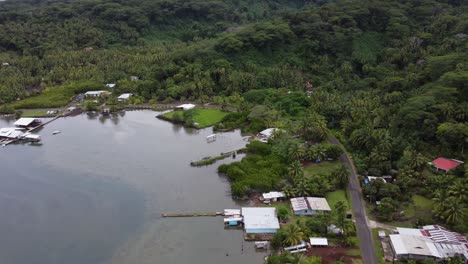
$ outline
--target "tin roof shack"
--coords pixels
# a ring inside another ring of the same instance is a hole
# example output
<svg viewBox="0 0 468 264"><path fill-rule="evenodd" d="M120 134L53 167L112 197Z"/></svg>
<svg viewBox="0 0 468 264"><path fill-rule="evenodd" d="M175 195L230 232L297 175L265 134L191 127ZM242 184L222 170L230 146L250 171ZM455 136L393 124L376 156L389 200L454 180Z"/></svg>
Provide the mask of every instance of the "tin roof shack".
<svg viewBox="0 0 468 264"><path fill-rule="evenodd" d="M311 237L309 238L310 242L310 245L313 247L328 247L328 242L327 238L317 237Z"/></svg>
<svg viewBox="0 0 468 264"><path fill-rule="evenodd" d="M178 106L177 105L176 109L181 110L190 110L195 108L197 106L193 104L183 104Z"/></svg>
<svg viewBox="0 0 468 264"><path fill-rule="evenodd" d="M280 227L276 212L276 208L272 207L243 207L241 210L243 218L244 224L245 233L250 234L273 234L277 232Z"/></svg>
<svg viewBox="0 0 468 264"><path fill-rule="evenodd" d="M122 102L127 100L132 96L134 95L131 93L125 93L123 94L122 94L117 98L119 102Z"/></svg>
<svg viewBox="0 0 468 264"><path fill-rule="evenodd" d="M278 128L268 128L260 132L259 133L257 136L261 142L268 142L268 140L272 137L274 133L277 129Z"/></svg>
<svg viewBox="0 0 468 264"><path fill-rule="evenodd" d="M446 173L464 163L465 162L453 159L449 159L441 157L440 157L430 162L431 165L437 169L437 171L442 171Z"/></svg>
<svg viewBox="0 0 468 264"><path fill-rule="evenodd" d="M286 197L286 196L283 192L279 192L274 191L267 193L263 193L262 196L262 200L266 203L275 202L279 200L285 199Z"/></svg>
<svg viewBox="0 0 468 264"><path fill-rule="evenodd" d="M443 259L453 257L457 255L464 257L466 262L468 259L468 240L461 234L450 231L443 227L436 225L423 226L423 229L405 228L397 228L399 234L394 234L390 235L390 238L392 249L396 258L401 259L413 259L417 260L430 259Z"/></svg>
<svg viewBox="0 0 468 264"><path fill-rule="evenodd" d="M19 130L17 129L19 128L10 127L12 128L0 128L0 139L18 139L23 136L23 132Z"/></svg>
<svg viewBox="0 0 468 264"><path fill-rule="evenodd" d="M83 95L88 98L98 97L106 95L109 95L110 93L109 91L101 90L99 91L88 91Z"/></svg>
<svg viewBox="0 0 468 264"><path fill-rule="evenodd" d="M317 197L299 197L295 198L292 198L290 201L295 215L315 215L319 213L320 212L330 212L331 210L330 206L325 198Z"/></svg>
<svg viewBox="0 0 468 264"><path fill-rule="evenodd" d="M34 127L35 127L41 124L43 122L39 119L35 118L19 118L14 124L15 126L23 128Z"/></svg>

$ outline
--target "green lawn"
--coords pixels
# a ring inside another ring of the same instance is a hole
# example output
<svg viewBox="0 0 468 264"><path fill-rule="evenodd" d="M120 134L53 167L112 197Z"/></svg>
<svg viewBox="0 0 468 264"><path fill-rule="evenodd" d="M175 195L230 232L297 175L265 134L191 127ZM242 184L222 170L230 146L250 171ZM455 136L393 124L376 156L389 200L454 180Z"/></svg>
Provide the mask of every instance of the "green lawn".
<svg viewBox="0 0 468 264"><path fill-rule="evenodd" d="M221 121L228 113L217 109L208 109L196 108L194 111L193 119L195 123L195 127L198 128L203 128L211 126ZM172 111L170 112L162 115L163 117L167 119L172 120L174 115L177 111Z"/></svg>
<svg viewBox="0 0 468 264"><path fill-rule="evenodd" d="M347 206L350 211L352 207L350 202L347 198L345 190L338 190L336 191L330 192L326 194L326 198L329 205L332 210L336 206L334 205L340 201L343 201Z"/></svg>
<svg viewBox="0 0 468 264"><path fill-rule="evenodd" d="M415 220L420 219L432 219L432 206L433 202L425 197L418 195L412 195L412 203L403 209L404 213L404 220L390 222L391 225L405 227L412 227Z"/></svg>
<svg viewBox="0 0 468 264"><path fill-rule="evenodd" d="M360 249L349 249L351 250L347 250L346 254L350 256L361 256L361 254Z"/></svg>
<svg viewBox="0 0 468 264"><path fill-rule="evenodd" d="M50 116L54 116L56 115L51 115L47 114L47 111L49 110L44 110L36 109L38 110L30 109L32 110L27 109L26 110L22 110L22 116L25 117L41 117Z"/></svg>
<svg viewBox="0 0 468 264"><path fill-rule="evenodd" d="M337 161L322 161L324 162L317 163L313 163L304 167L304 172L307 177L307 175L316 174L322 174L326 175L330 174L330 173L341 165L341 162Z"/></svg>

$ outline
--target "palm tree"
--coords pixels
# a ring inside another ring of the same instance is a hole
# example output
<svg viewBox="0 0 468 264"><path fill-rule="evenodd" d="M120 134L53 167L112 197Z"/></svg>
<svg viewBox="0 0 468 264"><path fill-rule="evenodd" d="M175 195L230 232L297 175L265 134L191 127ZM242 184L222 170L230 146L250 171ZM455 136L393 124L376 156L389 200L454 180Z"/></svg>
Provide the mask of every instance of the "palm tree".
<svg viewBox="0 0 468 264"><path fill-rule="evenodd" d="M296 225L292 224L286 226L285 231L286 237L285 242L290 245L296 245L300 243L304 235L304 234L300 228Z"/></svg>
<svg viewBox="0 0 468 264"><path fill-rule="evenodd" d="M348 186L349 182L350 173L347 167L343 165L342 165L334 171L332 172L332 176L334 177L337 184L340 188L344 189Z"/></svg>
<svg viewBox="0 0 468 264"><path fill-rule="evenodd" d="M449 194L455 197L460 201L463 202L467 201L468 197L468 183L464 182L462 179L457 181L449 188Z"/></svg>
<svg viewBox="0 0 468 264"><path fill-rule="evenodd" d="M466 209L462 203L460 203L456 197L448 197L446 201L446 205L445 209L442 213L442 216L446 223L451 224L455 224L459 222L460 220L464 219L464 217L466 213Z"/></svg>
<svg viewBox="0 0 468 264"><path fill-rule="evenodd" d="M290 165L288 169L288 175L289 175L292 180L302 177L300 176L303 176L303 170L301 164L298 160L294 160Z"/></svg>
<svg viewBox="0 0 468 264"><path fill-rule="evenodd" d="M411 151L410 154L410 159L408 164L410 168L411 168L417 171L421 171L421 170L425 164L426 164L427 160L421 153L415 151Z"/></svg>
<svg viewBox="0 0 468 264"><path fill-rule="evenodd" d="M436 191L434 196L432 200L433 202L433 211L435 215L441 218L443 218L443 215L447 207L447 203L448 193L446 189L441 189L437 191Z"/></svg>

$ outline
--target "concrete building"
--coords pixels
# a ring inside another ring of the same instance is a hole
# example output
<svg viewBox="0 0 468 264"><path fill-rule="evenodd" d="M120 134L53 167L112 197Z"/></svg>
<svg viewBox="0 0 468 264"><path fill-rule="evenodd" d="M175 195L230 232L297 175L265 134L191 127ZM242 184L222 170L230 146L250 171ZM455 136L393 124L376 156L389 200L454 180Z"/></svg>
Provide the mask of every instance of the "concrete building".
<svg viewBox="0 0 468 264"><path fill-rule="evenodd" d="M276 212L276 208L272 207L243 207L241 210L243 218L245 232L248 234L273 234L277 232L280 227Z"/></svg>
<svg viewBox="0 0 468 264"><path fill-rule="evenodd" d="M331 210L330 206L325 198L317 197L299 197L295 198L292 198L290 201L295 215L315 215L319 213L320 212L330 212Z"/></svg>

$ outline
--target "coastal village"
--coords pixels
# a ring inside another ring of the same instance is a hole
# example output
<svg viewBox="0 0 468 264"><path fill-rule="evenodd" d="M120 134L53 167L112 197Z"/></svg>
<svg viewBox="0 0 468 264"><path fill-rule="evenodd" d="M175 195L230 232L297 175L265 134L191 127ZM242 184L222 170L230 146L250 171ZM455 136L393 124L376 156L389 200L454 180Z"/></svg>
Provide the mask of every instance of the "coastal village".
<svg viewBox="0 0 468 264"><path fill-rule="evenodd" d="M245 240L254 242L253 246L260 251L265 251L266 264L271 256L282 254L298 254L311 257L318 256L324 264L342 259L346 263L360 263L361 259L357 242L350 242L353 237L357 239L354 224L353 208L347 208L348 193L338 202L334 201L332 207L325 197L293 196L285 191L274 190L251 196L251 201L255 206L236 209L225 209L221 212L177 213L163 213L162 217L224 216L224 226L227 231L242 228ZM393 262L399 260L414 260L433 259L438 261L457 256L468 260L468 241L464 235L449 230L439 225L426 225L419 228L411 228L383 225L373 222L378 235L374 236L375 242L381 252L382 261ZM78 104L72 105L63 110L49 110L50 117L45 121L35 117L23 117L14 122L14 127L0 128L0 144L4 146L18 142L26 142L30 144L42 144L40 135L33 132L39 128L59 118L80 113L85 109L86 101L94 103L104 103L99 107L102 115L109 115L110 111L103 98L109 98L112 93L106 90L88 91L83 94ZM440 157L428 163L436 172L447 173L463 163L462 161ZM267 144L276 136L285 132L278 128L267 128L248 138L249 140ZM175 114L193 111L201 107L191 103L171 106L173 111L163 113L159 118L177 122L174 118ZM390 184L395 181L391 175L377 176L365 175L360 177L360 185L364 188L374 182ZM310 160L312 163L335 162L338 156L330 157L324 156ZM123 93L116 98L119 103L125 103L132 98L133 93ZM297 226L306 225L310 222L320 227L306 231L309 227L304 228L300 231L293 229ZM210 162L197 163L197 166L204 166L213 163L220 158L209 157ZM207 136L207 143L215 141L217 134ZM114 88L116 84L107 84L107 88ZM375 200L376 207L380 205L381 201ZM284 234L286 240L279 241ZM221 154L223 158L231 154ZM54 130L54 135L61 132ZM200 124L193 122L195 127ZM371 222L366 219L367 225Z"/></svg>

